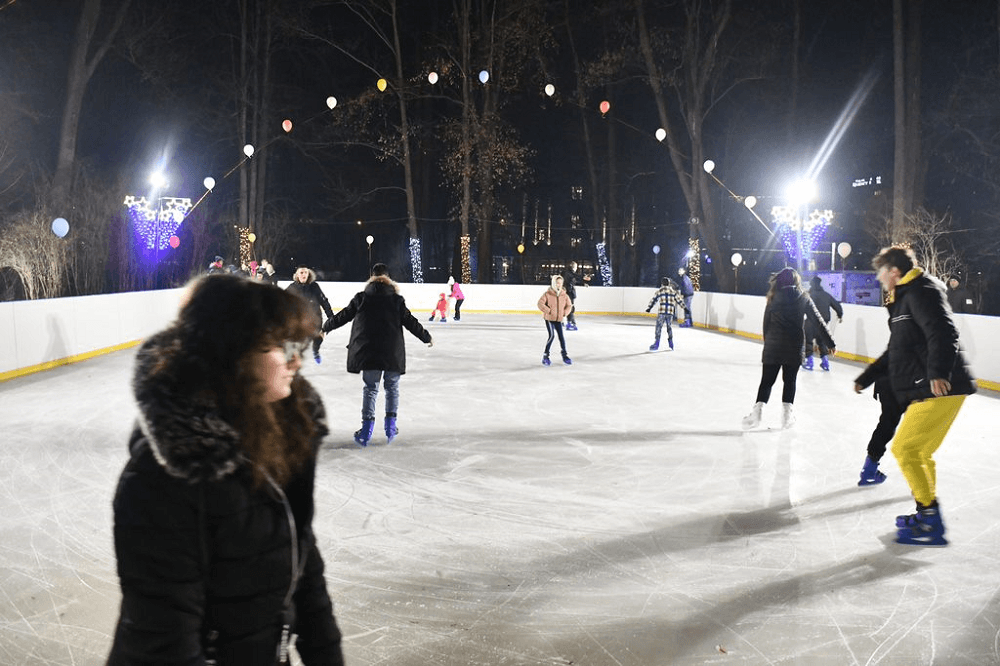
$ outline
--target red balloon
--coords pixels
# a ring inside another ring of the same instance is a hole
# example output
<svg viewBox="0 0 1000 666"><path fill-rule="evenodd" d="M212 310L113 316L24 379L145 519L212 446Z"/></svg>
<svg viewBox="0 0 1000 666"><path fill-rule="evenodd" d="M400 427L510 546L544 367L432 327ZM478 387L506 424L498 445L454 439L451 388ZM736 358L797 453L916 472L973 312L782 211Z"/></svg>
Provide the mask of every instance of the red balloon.
<svg viewBox="0 0 1000 666"><path fill-rule="evenodd" d="M611 106L609 101L605 100L600 103L599 107L602 114L607 114Z"/></svg>
<svg viewBox="0 0 1000 666"><path fill-rule="evenodd" d="M169 246L175 249L179 246L180 242L180 239L175 235L174 235L169 238Z"/></svg>
<svg viewBox="0 0 1000 666"><path fill-rule="evenodd" d="M292 129L292 121L288 119L285 119L282 123L282 127L285 132L287 133L291 131Z"/></svg>

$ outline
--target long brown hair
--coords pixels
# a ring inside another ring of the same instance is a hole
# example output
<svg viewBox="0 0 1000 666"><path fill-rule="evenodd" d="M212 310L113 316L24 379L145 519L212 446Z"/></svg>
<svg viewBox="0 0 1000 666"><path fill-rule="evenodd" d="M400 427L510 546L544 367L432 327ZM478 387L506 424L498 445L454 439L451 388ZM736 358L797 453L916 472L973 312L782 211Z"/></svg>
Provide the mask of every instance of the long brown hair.
<svg viewBox="0 0 1000 666"><path fill-rule="evenodd" d="M212 393L223 417L239 434L239 443L244 455L252 464L254 481L259 487L269 476L281 485L312 456L316 425L310 409L305 381L299 375L292 381L290 397L271 403L265 401L263 380L254 376L250 369L255 355L289 341L308 341L318 333L312 312L304 299L268 283L250 280L241 276L217 274L199 277L191 283L175 327L178 332L178 360L183 359L182 382L194 391Z"/></svg>

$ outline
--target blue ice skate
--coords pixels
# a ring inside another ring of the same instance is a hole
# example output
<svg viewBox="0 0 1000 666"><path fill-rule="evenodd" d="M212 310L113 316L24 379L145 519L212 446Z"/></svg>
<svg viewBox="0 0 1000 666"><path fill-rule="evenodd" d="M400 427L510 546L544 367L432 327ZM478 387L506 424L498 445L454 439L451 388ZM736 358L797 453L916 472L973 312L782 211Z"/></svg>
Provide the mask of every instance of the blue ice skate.
<svg viewBox="0 0 1000 666"><path fill-rule="evenodd" d="M361 428L353 434L355 442L362 446L366 446L372 437L374 429L374 419L364 419Z"/></svg>
<svg viewBox="0 0 1000 666"><path fill-rule="evenodd" d="M901 516L897 518L897 526L901 517L908 525L898 528L896 542L905 545L938 546L944 546L949 543L944 537L945 529L938 506L920 508L916 513L909 516Z"/></svg>

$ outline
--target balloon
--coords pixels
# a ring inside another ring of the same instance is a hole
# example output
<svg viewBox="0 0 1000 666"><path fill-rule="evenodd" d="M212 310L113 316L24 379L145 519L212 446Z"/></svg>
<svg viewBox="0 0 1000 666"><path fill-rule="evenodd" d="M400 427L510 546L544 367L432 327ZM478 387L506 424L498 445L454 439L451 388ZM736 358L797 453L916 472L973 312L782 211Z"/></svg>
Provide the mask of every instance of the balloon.
<svg viewBox="0 0 1000 666"><path fill-rule="evenodd" d="M703 168L705 172L710 174L714 171L715 165L714 161L710 160L706 160L703 165Z"/></svg>
<svg viewBox="0 0 1000 666"><path fill-rule="evenodd" d="M373 243L374 239L372 235L367 235L365 241L366 239L367 244L370 245Z"/></svg>
<svg viewBox="0 0 1000 666"><path fill-rule="evenodd" d="M486 84L490 77L488 71L482 70L479 74L479 79L482 84Z"/></svg>
<svg viewBox="0 0 1000 666"><path fill-rule="evenodd" d="M752 195L748 195L744 201L744 205L749 209L753 209L757 203L757 198Z"/></svg>
<svg viewBox="0 0 1000 666"><path fill-rule="evenodd" d="M69 225L67 220L61 217L60 217L53 220L51 227L52 230L55 235L61 238L65 237L68 233L69 229Z"/></svg>
<svg viewBox="0 0 1000 666"><path fill-rule="evenodd" d="M666 131L662 128L658 128L655 133L656 139L661 142L665 139L666 135Z"/></svg>
<svg viewBox="0 0 1000 666"><path fill-rule="evenodd" d="M437 83L438 79L438 74L433 71L428 74L428 79L429 83L433 85Z"/></svg>
<svg viewBox="0 0 1000 666"><path fill-rule="evenodd" d="M212 190L216 184L215 178L211 177L206 177L203 182L204 187L209 190Z"/></svg>
<svg viewBox="0 0 1000 666"><path fill-rule="evenodd" d="M256 240L256 234L252 232L250 232L247 237L247 238L250 243L254 243Z"/></svg>
<svg viewBox="0 0 1000 666"><path fill-rule="evenodd" d="M846 259L850 255L852 251L852 247L849 243L845 242L840 242L837 247L837 253L842 259Z"/></svg>
<svg viewBox="0 0 1000 666"><path fill-rule="evenodd" d="M654 245L652 249L654 255L658 255L660 253L661 249L659 245Z"/></svg>
<svg viewBox="0 0 1000 666"><path fill-rule="evenodd" d="M176 249L180 244L180 239L176 235L172 235L169 239L169 243L170 247Z"/></svg>
<svg viewBox="0 0 1000 666"><path fill-rule="evenodd" d="M525 252L525 247L523 243L519 243L517 247L517 250L519 254L523 254L524 250Z"/></svg>
<svg viewBox="0 0 1000 666"><path fill-rule="evenodd" d="M332 110L337 104L337 100L335 97L331 96L327 98L326 103L328 107L328 108Z"/></svg>
<svg viewBox="0 0 1000 666"><path fill-rule="evenodd" d="M555 88L553 84L550 83L545 86L544 91L547 96L553 96L555 92Z"/></svg>
<svg viewBox="0 0 1000 666"><path fill-rule="evenodd" d="M283 120L282 125L283 130L287 133L291 131L293 125L291 120L290 119L287 119Z"/></svg>
<svg viewBox="0 0 1000 666"><path fill-rule="evenodd" d="M252 144L246 144L243 148L244 153L249 159L254 153L255 149Z"/></svg>
<svg viewBox="0 0 1000 666"><path fill-rule="evenodd" d="M386 79L380 78L377 82L377 88L380 92L384 92L387 88L388 83Z"/></svg>
<svg viewBox="0 0 1000 666"><path fill-rule="evenodd" d="M734 252L731 257L731 262L734 267L738 267L742 263L743 259L742 255L738 252Z"/></svg>
<svg viewBox="0 0 1000 666"><path fill-rule="evenodd" d="M608 113L611 107L610 102L605 100L600 103L599 108L602 114Z"/></svg>

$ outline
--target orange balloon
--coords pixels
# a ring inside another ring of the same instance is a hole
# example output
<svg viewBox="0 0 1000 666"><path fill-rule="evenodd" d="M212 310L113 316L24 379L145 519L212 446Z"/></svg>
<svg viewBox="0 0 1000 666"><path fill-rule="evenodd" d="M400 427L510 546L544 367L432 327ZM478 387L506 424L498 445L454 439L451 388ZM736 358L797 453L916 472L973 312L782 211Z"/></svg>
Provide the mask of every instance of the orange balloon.
<svg viewBox="0 0 1000 666"><path fill-rule="evenodd" d="M282 125L283 130L287 133L291 131L293 125L291 120L290 119L287 119L283 120Z"/></svg>
<svg viewBox="0 0 1000 666"><path fill-rule="evenodd" d="M599 107L602 114L607 114L610 109L611 105L606 99L600 103Z"/></svg>

